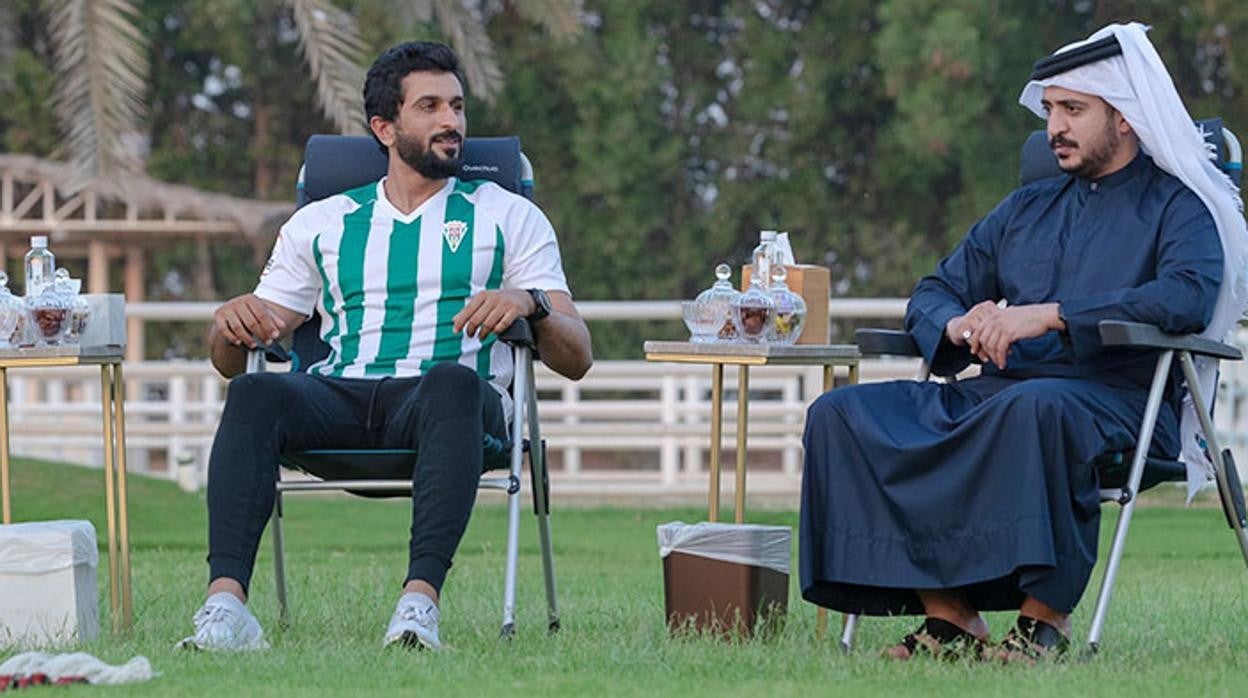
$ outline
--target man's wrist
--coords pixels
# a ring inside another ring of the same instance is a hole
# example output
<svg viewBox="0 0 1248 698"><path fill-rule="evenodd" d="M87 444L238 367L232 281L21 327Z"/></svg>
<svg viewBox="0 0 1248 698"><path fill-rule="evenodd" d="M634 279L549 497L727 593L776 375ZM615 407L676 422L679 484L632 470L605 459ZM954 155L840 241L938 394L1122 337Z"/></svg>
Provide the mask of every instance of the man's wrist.
<svg viewBox="0 0 1248 698"><path fill-rule="evenodd" d="M1063 315L1060 302L1051 304L1051 313L1050 324L1051 328L1062 333L1067 330L1067 324Z"/></svg>
<svg viewBox="0 0 1248 698"><path fill-rule="evenodd" d="M536 323L541 321L551 314L552 307L548 296L543 290L535 288L525 289L534 305L534 309L526 316L530 323Z"/></svg>

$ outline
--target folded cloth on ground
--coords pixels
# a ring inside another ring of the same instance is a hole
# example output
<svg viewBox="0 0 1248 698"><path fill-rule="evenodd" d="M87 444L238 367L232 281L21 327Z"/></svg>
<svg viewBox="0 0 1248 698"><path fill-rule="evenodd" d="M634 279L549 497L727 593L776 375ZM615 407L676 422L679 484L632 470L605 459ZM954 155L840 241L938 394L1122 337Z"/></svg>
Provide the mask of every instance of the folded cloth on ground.
<svg viewBox="0 0 1248 698"><path fill-rule="evenodd" d="M104 685L115 685L147 681L160 674L153 671L147 657L137 656L122 665L110 665L87 653L48 654L37 652L27 652L15 655L0 663L0 693L7 688L18 688L35 683L86 683Z"/></svg>

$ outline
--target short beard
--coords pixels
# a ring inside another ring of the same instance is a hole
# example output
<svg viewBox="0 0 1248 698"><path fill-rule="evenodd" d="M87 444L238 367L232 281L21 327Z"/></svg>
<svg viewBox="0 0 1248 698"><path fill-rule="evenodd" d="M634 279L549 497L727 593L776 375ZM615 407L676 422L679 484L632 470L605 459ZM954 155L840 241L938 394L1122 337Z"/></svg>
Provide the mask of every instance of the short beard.
<svg viewBox="0 0 1248 698"><path fill-rule="evenodd" d="M1107 165L1116 157L1122 145L1122 137L1117 131L1112 117L1107 122L1098 142L1090 146L1080 163L1072 169L1062 168L1067 173L1086 179L1093 179L1099 176ZM1051 147L1061 143L1069 144L1071 142L1056 136L1051 141Z"/></svg>
<svg viewBox="0 0 1248 698"><path fill-rule="evenodd" d="M396 149L403 162L427 179L436 180L446 179L456 175L459 171L462 159L462 138L460 141L454 157L443 159L434 150L432 144L435 139L450 134L450 132L443 132L430 138L429 147L424 147L415 139L409 139L397 134L396 141Z"/></svg>

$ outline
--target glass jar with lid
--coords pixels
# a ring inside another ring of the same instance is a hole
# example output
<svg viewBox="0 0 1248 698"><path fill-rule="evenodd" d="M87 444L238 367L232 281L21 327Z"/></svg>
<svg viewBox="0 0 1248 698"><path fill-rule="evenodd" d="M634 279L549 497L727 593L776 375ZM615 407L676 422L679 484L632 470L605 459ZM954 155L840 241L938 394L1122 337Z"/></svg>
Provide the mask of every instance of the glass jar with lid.
<svg viewBox="0 0 1248 698"><path fill-rule="evenodd" d="M738 340L738 333L733 318L735 311L735 303L742 293L735 289L730 281L731 269L728 264L720 263L715 269L716 280L713 285L700 293L697 298L698 302L710 308L710 313L714 317L717 326L714 332L714 341L723 342L732 342Z"/></svg>
<svg viewBox="0 0 1248 698"><path fill-rule="evenodd" d="M58 345L63 341L66 328L68 328L74 296L65 280L68 272L53 283L45 285L40 293L26 298L26 317L31 326L30 334L34 339L36 346Z"/></svg>
<svg viewBox="0 0 1248 698"><path fill-rule="evenodd" d="M738 335L742 341L753 343L766 342L774 319L775 304L763 284L763 279L755 274L751 279L750 287L738 297L734 303L733 319Z"/></svg>
<svg viewBox="0 0 1248 698"><path fill-rule="evenodd" d="M768 290L775 306L774 319L770 326L768 341L776 344L789 345L796 343L802 331L808 308L803 298L789 289L786 283L787 271L783 265L776 265L772 270L772 282Z"/></svg>
<svg viewBox="0 0 1248 698"><path fill-rule="evenodd" d="M697 343L710 343L735 340L736 330L731 318L733 311L733 303L740 293L733 288L729 280L732 271L729 266L721 263L715 269L717 280L712 286L699 293L695 300L683 302L682 309L685 322L691 333L691 341Z"/></svg>
<svg viewBox="0 0 1248 698"><path fill-rule="evenodd" d="M20 344L22 330L24 326L25 307L22 300L11 293L7 286L8 274L0 270L0 348L11 348Z"/></svg>
<svg viewBox="0 0 1248 698"><path fill-rule="evenodd" d="M80 292L82 280L70 278L68 270L63 268L56 269L54 282L58 287L58 292L64 297L72 299L69 308L69 314L63 337L64 342L68 344L76 344L80 342L82 334L87 324L91 310L89 302Z"/></svg>

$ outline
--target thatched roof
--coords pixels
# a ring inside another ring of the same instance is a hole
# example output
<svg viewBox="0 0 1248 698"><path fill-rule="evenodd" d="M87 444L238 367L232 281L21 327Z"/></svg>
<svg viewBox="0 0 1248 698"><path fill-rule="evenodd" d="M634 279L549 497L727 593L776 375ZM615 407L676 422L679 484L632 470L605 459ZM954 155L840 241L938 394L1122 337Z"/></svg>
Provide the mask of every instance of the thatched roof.
<svg viewBox="0 0 1248 698"><path fill-rule="evenodd" d="M270 234L294 209L294 203L268 202L203 191L189 186L163 182L145 175L132 175L121 181L94 181L84 188L102 199L110 199L126 203L140 210L161 210L184 218L192 217L202 220L222 220L235 222L243 235L253 236ZM71 193L69 186L74 174L69 164L28 155L0 153L0 171L7 171L21 179L50 181L60 195L68 197Z"/></svg>

